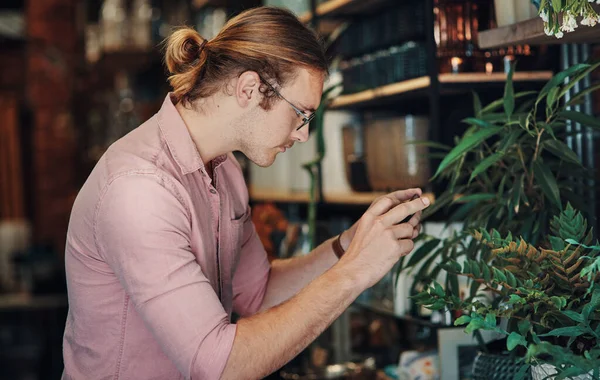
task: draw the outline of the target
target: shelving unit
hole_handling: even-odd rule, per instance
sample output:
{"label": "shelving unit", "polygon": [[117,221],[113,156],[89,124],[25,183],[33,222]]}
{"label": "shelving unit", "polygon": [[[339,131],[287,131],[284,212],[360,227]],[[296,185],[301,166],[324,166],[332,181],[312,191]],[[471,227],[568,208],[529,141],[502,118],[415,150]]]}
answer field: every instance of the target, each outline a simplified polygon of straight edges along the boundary
{"label": "shelving unit", "polygon": [[[330,108],[335,109],[344,108],[354,106],[368,106],[371,102],[403,95],[415,95],[421,90],[427,89],[431,83],[431,79],[427,76],[416,78],[352,94],[344,95],[337,97],[332,103]],[[438,79],[442,92],[453,90],[454,85],[465,84],[478,84],[503,83],[506,79],[506,74],[502,73],[494,73],[490,74],[480,73],[460,73],[458,74],[439,74]],[[524,82],[547,81],[552,77],[552,72],[548,71],[537,71],[533,72],[518,72],[514,74],[513,80],[516,82]],[[420,95],[426,96],[426,91],[421,91]]]}

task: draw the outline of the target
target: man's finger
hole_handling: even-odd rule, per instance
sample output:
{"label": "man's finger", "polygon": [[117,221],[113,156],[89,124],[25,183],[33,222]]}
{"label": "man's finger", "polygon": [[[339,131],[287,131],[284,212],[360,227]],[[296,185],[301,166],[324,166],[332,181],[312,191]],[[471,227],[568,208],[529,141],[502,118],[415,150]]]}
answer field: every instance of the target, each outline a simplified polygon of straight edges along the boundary
{"label": "man's finger", "polygon": [[395,238],[398,239],[408,239],[412,238],[413,234],[414,228],[408,224],[401,224],[391,227],[394,233]]}
{"label": "man's finger", "polygon": [[422,193],[421,189],[417,188],[401,190],[387,194],[375,200],[371,205],[368,210],[372,214],[376,216],[382,215],[390,210],[399,204],[405,202],[415,196],[420,197]]}
{"label": "man's finger", "polygon": [[408,222],[411,226],[416,227],[420,222],[422,214],[422,211],[418,211],[418,212],[414,214]]}
{"label": "man's finger", "polygon": [[387,225],[391,225],[400,223],[403,220],[410,215],[415,214],[420,211],[424,209],[430,205],[430,200],[426,197],[422,197],[411,201],[400,204],[396,206],[386,213],[384,214],[383,221]]}

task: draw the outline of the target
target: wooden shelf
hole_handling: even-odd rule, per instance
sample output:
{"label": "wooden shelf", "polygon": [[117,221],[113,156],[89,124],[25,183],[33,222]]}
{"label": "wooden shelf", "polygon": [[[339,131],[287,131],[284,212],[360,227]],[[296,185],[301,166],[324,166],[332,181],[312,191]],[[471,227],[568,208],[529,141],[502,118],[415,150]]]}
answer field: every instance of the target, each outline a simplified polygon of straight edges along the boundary
{"label": "wooden shelf", "polygon": [[[391,84],[357,93],[340,96],[333,100],[330,106],[333,109],[364,105],[377,100],[418,91],[425,89],[430,86],[430,78],[426,76]],[[453,85],[462,84],[497,83],[505,81],[507,76],[503,73],[494,73],[490,74],[482,73],[461,73],[457,74],[440,74],[438,78],[443,89],[451,90]],[[553,75],[551,71],[537,71],[533,72],[516,72],[513,77],[513,81],[518,82],[526,82],[545,81],[550,79]]]}
{"label": "wooden shelf", "polygon": [[[349,16],[367,12],[371,13],[376,11],[384,5],[391,2],[390,0],[329,0],[317,6],[316,13],[319,17],[326,17]],[[302,22],[307,23],[311,21],[312,17],[312,12],[307,12],[302,15],[299,18]]]}
{"label": "wooden shelf", "polygon": [[[525,44],[531,45],[554,44],[579,43],[592,43],[600,41],[600,26],[591,27],[580,25],[574,32],[564,33],[564,38],[558,39],[554,36],[547,36],[544,32],[544,26],[541,17],[536,17],[515,24],[480,32],[479,35],[479,46],[483,49],[495,48],[514,45]],[[594,5],[596,11],[600,11],[600,6]]]}
{"label": "wooden shelf", "polygon": [[23,294],[6,294],[1,296],[0,297],[0,311],[7,311],[18,309],[48,309],[64,307],[68,307],[68,301],[66,295],[51,295],[35,296]]}
{"label": "wooden shelf", "polygon": [[[309,194],[302,192],[268,191],[261,190],[259,191],[250,190],[250,198],[252,201],[267,202],[290,203],[309,203]],[[324,198],[325,203],[333,204],[354,205],[361,205],[368,206],[377,198],[387,193],[384,192],[350,192],[346,193],[335,193],[325,194]],[[426,198],[427,196],[432,202],[436,199],[432,193],[425,193]]]}

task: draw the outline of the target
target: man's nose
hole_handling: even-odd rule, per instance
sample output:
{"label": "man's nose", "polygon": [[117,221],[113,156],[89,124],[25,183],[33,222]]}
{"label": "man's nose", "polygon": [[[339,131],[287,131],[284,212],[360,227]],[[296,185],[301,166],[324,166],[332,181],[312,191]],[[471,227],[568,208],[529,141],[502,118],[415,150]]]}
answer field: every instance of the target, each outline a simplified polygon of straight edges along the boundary
{"label": "man's nose", "polygon": [[297,130],[295,130],[292,135],[293,140],[300,142],[304,142],[308,141],[309,135],[309,126],[308,124]]}

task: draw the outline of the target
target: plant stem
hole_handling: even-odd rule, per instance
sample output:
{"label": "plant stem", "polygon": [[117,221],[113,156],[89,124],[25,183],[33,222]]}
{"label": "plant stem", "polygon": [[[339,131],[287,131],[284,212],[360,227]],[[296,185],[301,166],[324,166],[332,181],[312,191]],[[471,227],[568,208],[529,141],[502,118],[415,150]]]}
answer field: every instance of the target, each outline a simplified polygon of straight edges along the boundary
{"label": "plant stem", "polygon": [[537,133],[538,133],[536,144],[536,146],[533,159],[531,163],[531,174],[530,178],[529,187],[531,190],[533,187],[533,181],[534,177],[533,172],[533,165],[537,159],[540,149],[539,150],[541,137],[544,132],[544,130],[539,131],[538,129]]}

